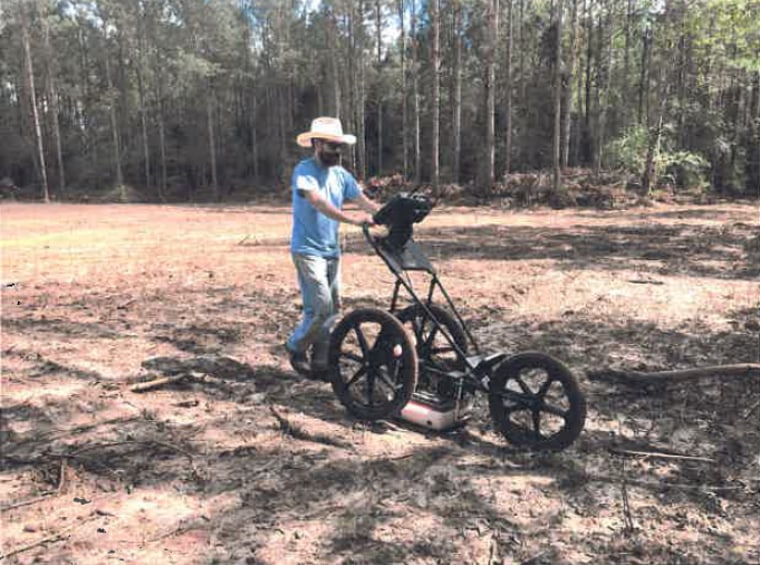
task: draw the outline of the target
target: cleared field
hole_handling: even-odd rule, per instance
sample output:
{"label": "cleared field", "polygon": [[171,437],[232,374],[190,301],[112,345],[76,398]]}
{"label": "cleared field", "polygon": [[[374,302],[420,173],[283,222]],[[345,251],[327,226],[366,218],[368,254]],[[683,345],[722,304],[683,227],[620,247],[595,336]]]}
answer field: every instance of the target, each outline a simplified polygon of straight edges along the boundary
{"label": "cleared field", "polygon": [[[665,369],[760,361],[760,262],[757,247],[760,208],[747,205],[659,207],[610,212],[552,211],[509,212],[476,208],[437,208],[416,233],[485,351],[543,350],[564,360],[580,379],[590,406],[585,432],[572,448],[562,453],[534,455],[512,451],[490,428],[486,407],[465,430],[433,435],[394,422],[366,425],[351,419],[326,385],[300,379],[290,369],[281,346],[299,315],[296,282],[288,251],[289,209],[277,206],[217,207],[4,204],[0,206],[2,286],[2,441],[0,481],[4,554],[8,563],[436,563],[760,563],[760,382],[709,378],[655,390],[632,390],[586,378],[599,369]],[[394,280],[355,229],[345,226],[344,308],[387,305]],[[135,381],[195,370],[199,377],[140,394],[129,391]],[[668,452],[674,457],[619,455],[620,450]]]}

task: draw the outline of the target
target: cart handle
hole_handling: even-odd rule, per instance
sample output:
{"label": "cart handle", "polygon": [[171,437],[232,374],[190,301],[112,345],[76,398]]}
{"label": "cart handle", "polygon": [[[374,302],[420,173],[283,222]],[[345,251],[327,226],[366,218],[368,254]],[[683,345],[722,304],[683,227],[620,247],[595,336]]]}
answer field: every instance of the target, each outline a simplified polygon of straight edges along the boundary
{"label": "cart handle", "polygon": [[[384,237],[388,235],[388,229],[386,226],[375,224],[366,221],[361,224],[362,231],[366,240],[374,247],[376,244],[376,239]],[[371,227],[375,227],[380,231],[376,236],[371,233]]]}

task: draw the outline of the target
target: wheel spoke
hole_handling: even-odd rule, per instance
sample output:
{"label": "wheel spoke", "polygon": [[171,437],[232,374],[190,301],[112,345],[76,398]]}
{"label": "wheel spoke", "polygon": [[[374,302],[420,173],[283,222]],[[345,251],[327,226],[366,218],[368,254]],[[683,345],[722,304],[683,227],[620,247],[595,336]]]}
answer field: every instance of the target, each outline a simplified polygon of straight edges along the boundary
{"label": "wheel spoke", "polygon": [[570,410],[564,410],[557,406],[543,402],[542,402],[540,406],[540,410],[566,419]]}
{"label": "wheel spoke", "polygon": [[415,316],[411,321],[413,327],[413,331],[416,339],[418,343],[423,343],[423,328],[421,322]]}
{"label": "wheel spoke", "polygon": [[364,358],[350,352],[341,352],[341,357],[346,358],[352,361],[363,364],[364,362]]}
{"label": "wheel spoke", "polygon": [[535,439],[538,440],[544,439],[540,432],[541,420],[541,411],[538,409],[534,409],[532,412],[533,428]]}
{"label": "wheel spoke", "polygon": [[392,390],[394,391],[394,393],[401,389],[404,386],[393,382],[389,377],[382,373],[380,373],[379,376],[381,381]]}
{"label": "wheel spoke", "polygon": [[362,332],[358,324],[354,326],[354,330],[356,334],[361,349],[365,360],[369,359],[370,349],[366,338]]}
{"label": "wheel spoke", "polygon": [[369,406],[373,406],[374,404],[373,400],[375,384],[375,371],[374,369],[367,372],[366,387],[367,398]]}
{"label": "wheel spoke", "polygon": [[523,394],[516,391],[509,390],[505,390],[499,394],[502,398],[502,401],[507,400],[514,402],[516,406],[519,406],[524,409],[528,409],[532,406],[534,397],[532,394]]}
{"label": "wheel spoke", "polygon": [[346,384],[346,388],[350,387],[354,384],[365,374],[366,374],[366,367],[363,366],[352,376]]}
{"label": "wheel spoke", "polygon": [[550,387],[555,380],[555,379],[549,376],[542,385],[536,395],[539,398],[543,400]]}
{"label": "wheel spoke", "polygon": [[514,377],[514,378],[517,382],[524,393],[528,395],[533,396],[533,393],[529,386],[525,383],[519,374]]}
{"label": "wheel spoke", "polygon": [[425,347],[430,351],[434,342],[436,334],[438,333],[438,328],[434,324],[424,343]]}

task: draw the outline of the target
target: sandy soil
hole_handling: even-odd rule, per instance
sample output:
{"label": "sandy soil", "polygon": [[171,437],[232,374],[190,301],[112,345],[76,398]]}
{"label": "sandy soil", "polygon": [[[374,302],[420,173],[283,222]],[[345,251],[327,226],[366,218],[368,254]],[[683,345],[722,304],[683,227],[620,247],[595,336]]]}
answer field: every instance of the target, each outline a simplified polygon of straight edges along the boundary
{"label": "sandy soil", "polygon": [[[484,208],[437,208],[417,233],[484,351],[543,350],[565,361],[580,380],[590,408],[584,434],[568,451],[532,455],[513,450],[491,429],[485,404],[466,429],[446,434],[427,433],[396,422],[365,424],[351,419],[327,385],[298,378],[289,368],[281,346],[299,315],[299,299],[288,253],[289,209],[276,205],[229,207],[197,206],[2,204],[2,457],[0,464],[1,552],[6,563],[174,563],[178,564],[433,563],[760,563],[760,385],[757,380],[708,378],[655,389],[632,389],[588,377],[601,369],[665,369],[760,361],[760,256],[757,244],[760,208],[750,205],[670,206],[606,212],[542,210],[516,213]],[[394,279],[353,228],[344,228],[344,309],[387,305]],[[129,390],[136,381],[193,371],[203,376],[139,394]],[[620,455],[623,450],[673,452],[677,457]]]}

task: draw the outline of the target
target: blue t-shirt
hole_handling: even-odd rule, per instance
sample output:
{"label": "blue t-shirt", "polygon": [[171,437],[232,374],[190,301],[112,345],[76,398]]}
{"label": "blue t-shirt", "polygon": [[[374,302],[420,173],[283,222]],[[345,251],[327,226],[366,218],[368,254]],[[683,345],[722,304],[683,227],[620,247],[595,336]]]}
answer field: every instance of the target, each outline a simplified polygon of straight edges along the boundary
{"label": "blue t-shirt", "polygon": [[292,177],[292,198],[293,222],[290,252],[331,258],[338,256],[340,252],[338,236],[339,222],[328,217],[314,208],[305,197],[299,196],[298,191],[318,191],[323,198],[338,209],[342,208],[344,200],[355,200],[361,193],[361,189],[351,174],[341,166],[324,167],[313,157],[302,161],[295,167]]}

